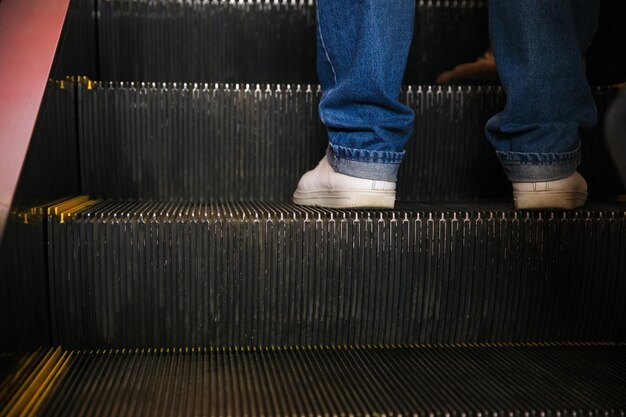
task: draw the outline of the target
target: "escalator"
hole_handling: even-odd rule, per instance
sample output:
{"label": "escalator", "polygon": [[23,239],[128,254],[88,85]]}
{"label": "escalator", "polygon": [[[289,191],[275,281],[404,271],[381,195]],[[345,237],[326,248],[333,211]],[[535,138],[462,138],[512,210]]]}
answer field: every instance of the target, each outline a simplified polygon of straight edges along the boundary
{"label": "escalator", "polygon": [[[438,72],[479,56],[487,45],[486,0],[418,0],[414,41],[400,99],[416,112],[415,130],[399,175],[398,204],[394,210],[333,210],[294,206],[289,199],[301,174],[315,165],[325,148],[325,132],[316,114],[321,94],[315,75],[315,2],[308,0],[185,1],[73,0],[0,250],[0,335],[0,395],[0,416],[257,416],[624,417],[626,413],[626,194],[604,145],[602,125],[582,138],[581,172],[589,180],[590,203],[575,211],[514,211],[509,184],[484,136],[484,122],[504,106],[505,95],[498,85],[432,86]],[[592,92],[602,115],[618,90],[599,78]]]}

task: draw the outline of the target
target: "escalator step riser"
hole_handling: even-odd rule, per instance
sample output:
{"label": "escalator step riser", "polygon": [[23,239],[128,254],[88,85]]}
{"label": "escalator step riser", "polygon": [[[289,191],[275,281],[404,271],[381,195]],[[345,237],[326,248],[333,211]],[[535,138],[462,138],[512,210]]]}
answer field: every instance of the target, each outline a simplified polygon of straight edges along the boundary
{"label": "escalator step riser", "polygon": [[592,417],[623,417],[626,411],[626,350],[623,346],[579,347],[554,347],[365,349],[171,353],[119,352],[75,353],[66,374],[42,410],[43,416],[250,416],[334,416],[384,416],[409,417],[427,416]]}
{"label": "escalator step riser", "polygon": [[626,305],[622,302],[626,289],[626,262],[622,254],[626,243],[626,222],[623,206],[563,213],[523,214],[484,208],[415,208],[402,212],[339,212],[311,210],[279,204],[198,205],[156,202],[101,202],[61,224],[56,218],[49,221],[50,285],[54,342],[69,347],[283,346],[397,343],[441,343],[626,339]]}
{"label": "escalator step riser", "polygon": [[78,121],[76,115],[77,104],[75,86],[63,83],[63,88],[59,87],[59,82],[49,82],[46,88],[44,99],[41,104],[37,121],[29,146],[13,201],[13,208],[28,208],[51,202],[60,198],[80,193],[78,161],[78,147],[77,131]]}
{"label": "escalator step riser", "polygon": [[[301,175],[315,166],[324,153],[327,141],[325,131],[317,116],[320,94],[316,86],[199,85],[111,84],[91,89],[78,85],[79,141],[83,193],[102,198],[189,199],[196,201],[289,201]],[[462,87],[448,88],[417,86],[404,89],[400,98],[416,112],[415,126],[399,176],[397,198],[401,201],[462,201],[491,198],[510,198],[511,188],[484,133],[485,122],[503,106],[504,96],[500,89],[491,87]],[[587,178],[593,198],[612,198],[623,189],[613,168],[602,138],[602,132],[600,127],[583,139],[583,160],[581,171]],[[597,91],[596,96],[600,110],[614,96],[612,91]]]}
{"label": "escalator step riser", "polygon": [[[58,75],[90,75],[94,73],[77,71],[98,71],[98,78],[113,81],[164,81],[294,83],[316,83],[316,3],[308,0],[286,1],[163,1],[109,0],[93,2],[91,11],[86,1],[75,2],[71,9],[66,48],[62,50]],[[462,62],[472,61],[484,52],[488,44],[486,0],[457,0],[453,1],[417,1],[414,36],[405,77],[406,83],[433,83],[440,72],[447,70]],[[97,32],[97,36],[85,36]]]}
{"label": "escalator step riser", "polygon": [[59,43],[56,56],[51,71],[51,78],[59,80],[64,79],[68,76],[86,76],[93,79],[100,79],[98,35],[97,13],[96,4],[101,0],[70,0],[61,37]]}
{"label": "escalator step riser", "polygon": [[22,349],[48,345],[50,341],[50,318],[49,303],[47,291],[48,286],[45,256],[45,227],[41,220],[28,224],[9,218],[3,239],[4,244],[0,251],[0,334],[4,335],[0,340],[0,352],[14,352]]}
{"label": "escalator step riser", "polygon": [[77,151],[76,93],[74,88],[62,89],[54,83],[48,83],[36,123],[12,203],[12,213],[9,217],[5,233],[1,238],[0,251],[0,334],[7,336],[0,338],[0,352],[13,352],[50,344],[49,309],[48,305],[45,225],[40,217],[30,217],[26,222],[15,213],[71,195],[79,194]]}

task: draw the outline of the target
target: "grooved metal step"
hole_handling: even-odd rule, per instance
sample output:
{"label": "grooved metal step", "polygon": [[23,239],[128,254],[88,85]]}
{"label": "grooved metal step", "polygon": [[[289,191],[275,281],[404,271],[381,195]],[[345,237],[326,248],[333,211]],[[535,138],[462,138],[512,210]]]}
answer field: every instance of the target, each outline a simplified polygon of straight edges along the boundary
{"label": "grooved metal step", "polygon": [[[55,76],[62,79],[67,75],[82,75],[113,81],[158,81],[296,83],[316,83],[316,6],[313,0],[242,0],[180,1],[172,0],[152,1],[130,0],[75,0],[70,10],[65,43],[61,49]],[[488,45],[486,0],[430,0],[417,2],[414,37],[405,78],[407,83],[433,83],[440,72],[450,69],[462,62],[472,61],[483,53]]]}
{"label": "grooved metal step", "polygon": [[45,227],[41,220],[31,223],[25,223],[16,219],[13,213],[9,219],[0,250],[0,335],[0,352],[15,352],[25,348],[44,346],[50,343],[49,300],[47,276]]}
{"label": "grooved metal step", "polygon": [[[64,88],[77,88],[78,139],[80,159],[82,192],[100,198],[157,199],[207,201],[289,201],[301,175],[314,167],[324,154],[327,144],[326,133],[317,115],[320,93],[315,85],[259,85],[153,84],[149,83],[103,84],[90,82],[86,85],[65,83]],[[399,173],[398,196],[399,201],[463,201],[494,198],[511,199],[511,188],[484,133],[485,122],[504,105],[504,95],[498,87],[454,87],[408,86],[399,98],[415,110],[416,116],[414,134],[407,147],[407,155]],[[592,135],[583,138],[583,161],[580,170],[587,178],[592,198],[615,197],[623,188],[613,167],[602,137],[602,131],[599,127]],[[614,90],[597,90],[596,95],[600,114],[614,95]]]}
{"label": "grooved metal step", "polygon": [[0,414],[4,417],[14,417],[37,416],[41,415],[41,408],[65,371],[70,356],[69,352],[63,352],[61,348],[47,349],[42,349],[32,352],[6,354],[0,353]]}
{"label": "grooved metal step", "polygon": [[498,342],[585,340],[626,341],[626,256],[626,205],[592,205],[570,212],[514,213],[508,205],[479,204],[460,206],[413,205],[386,212],[313,210],[280,203],[193,204],[189,203],[99,201],[72,208],[67,204],[49,219],[48,240],[53,343],[75,348],[201,346],[205,347]]}
{"label": "grooved metal step", "polygon": [[105,351],[73,352],[66,371],[42,409],[42,416],[264,416],[268,417],[349,416],[389,416],[406,417],[429,416],[500,416],[623,417],[626,412],[626,347],[614,345],[597,346],[572,344],[552,346],[430,347],[260,350],[194,351]]}

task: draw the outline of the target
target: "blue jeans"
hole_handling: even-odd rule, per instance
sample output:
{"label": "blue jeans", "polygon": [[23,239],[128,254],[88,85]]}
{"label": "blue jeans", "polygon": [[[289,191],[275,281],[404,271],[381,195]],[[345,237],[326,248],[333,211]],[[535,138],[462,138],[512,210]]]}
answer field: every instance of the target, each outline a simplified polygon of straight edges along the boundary
{"label": "blue jeans", "polygon": [[[486,133],[511,181],[536,181],[563,178],[575,171],[579,161],[579,131],[593,128],[596,121],[596,108],[583,71],[582,56],[595,31],[599,0],[489,0],[491,41],[503,86],[507,94],[506,108],[487,123]],[[318,0],[318,74],[323,92],[319,110],[321,119],[327,128],[329,140],[327,156],[335,171],[356,177],[390,181],[395,180],[413,124],[413,111],[398,100],[413,30],[415,7],[415,0]]]}

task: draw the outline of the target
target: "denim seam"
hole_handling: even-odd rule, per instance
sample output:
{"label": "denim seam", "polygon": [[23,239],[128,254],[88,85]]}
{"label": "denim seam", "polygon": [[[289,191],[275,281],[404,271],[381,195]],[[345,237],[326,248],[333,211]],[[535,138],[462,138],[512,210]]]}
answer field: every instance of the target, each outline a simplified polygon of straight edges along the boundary
{"label": "denim seam", "polygon": [[321,43],[324,50],[324,53],[330,65],[333,72],[334,82],[335,87],[337,83],[337,78],[335,69],[332,61],[330,58],[327,47],[326,46],[322,32],[319,16],[319,7],[318,7],[316,12],[317,16],[317,29],[319,33]]}
{"label": "denim seam", "polygon": [[[393,152],[360,150],[356,150],[349,148],[331,144],[330,145],[332,149],[334,157],[338,159],[344,159],[359,162],[398,165],[401,163],[405,154],[405,151],[399,152]],[[351,153],[356,152],[367,152],[369,155],[358,156]],[[386,153],[391,154],[397,157],[386,158],[380,155]]]}
{"label": "denim seam", "polygon": [[344,156],[340,156],[334,155],[338,159],[342,159],[349,160],[357,162],[372,163],[382,164],[397,165],[401,163],[401,161],[391,161],[386,159],[370,158],[369,159],[365,158],[351,157]]}
{"label": "denim seam", "polygon": [[532,152],[528,153],[520,152],[515,152],[495,151],[502,164],[509,165],[536,165],[540,166],[553,165],[567,165],[577,160],[580,162],[580,144],[575,150],[561,153],[540,153]]}

